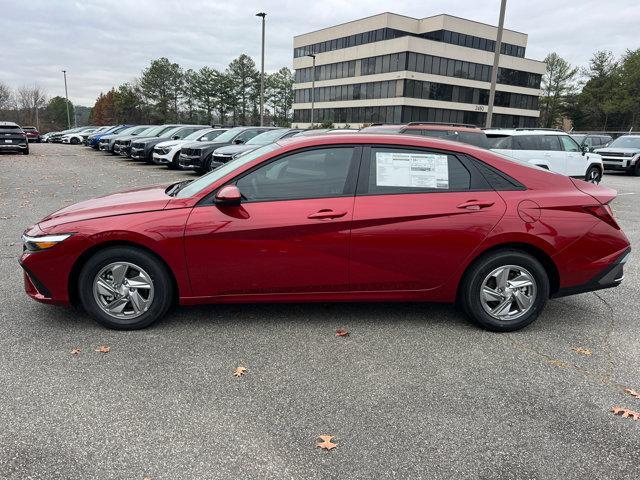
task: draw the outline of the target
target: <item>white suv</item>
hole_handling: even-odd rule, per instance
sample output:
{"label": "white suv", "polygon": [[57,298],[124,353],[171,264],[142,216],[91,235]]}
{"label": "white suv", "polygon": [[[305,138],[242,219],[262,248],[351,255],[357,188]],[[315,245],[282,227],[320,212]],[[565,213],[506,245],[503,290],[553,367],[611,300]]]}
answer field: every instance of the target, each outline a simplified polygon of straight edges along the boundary
{"label": "white suv", "polygon": [[604,169],[601,155],[584,151],[568,134],[559,130],[545,129],[517,129],[491,129],[485,130],[492,151],[516,158],[521,161],[525,161],[560,174],[582,179],[597,184],[601,181]]}

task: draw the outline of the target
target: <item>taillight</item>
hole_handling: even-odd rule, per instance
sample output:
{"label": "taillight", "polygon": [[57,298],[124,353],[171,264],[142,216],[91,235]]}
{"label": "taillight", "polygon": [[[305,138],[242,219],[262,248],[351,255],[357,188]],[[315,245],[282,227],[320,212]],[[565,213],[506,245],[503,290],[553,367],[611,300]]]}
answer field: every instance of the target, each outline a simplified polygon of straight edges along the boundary
{"label": "taillight", "polygon": [[619,230],[620,228],[613,216],[613,211],[609,205],[600,205],[596,206],[587,206],[583,207],[586,212],[594,216],[608,224],[613,227]]}

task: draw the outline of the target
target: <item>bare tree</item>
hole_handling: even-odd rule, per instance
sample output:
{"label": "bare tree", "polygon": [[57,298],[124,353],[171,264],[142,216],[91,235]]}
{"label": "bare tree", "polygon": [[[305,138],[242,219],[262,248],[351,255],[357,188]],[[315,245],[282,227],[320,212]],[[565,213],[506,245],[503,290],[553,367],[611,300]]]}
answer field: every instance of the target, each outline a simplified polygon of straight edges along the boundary
{"label": "bare tree", "polygon": [[32,87],[24,86],[17,90],[17,98],[19,106],[26,114],[27,122],[21,122],[32,124],[34,123],[39,130],[39,109],[45,106],[46,102],[46,95],[42,88],[37,85],[30,86]]}
{"label": "bare tree", "polygon": [[12,94],[11,89],[4,83],[0,82],[0,110],[4,110],[10,108],[10,101]]}

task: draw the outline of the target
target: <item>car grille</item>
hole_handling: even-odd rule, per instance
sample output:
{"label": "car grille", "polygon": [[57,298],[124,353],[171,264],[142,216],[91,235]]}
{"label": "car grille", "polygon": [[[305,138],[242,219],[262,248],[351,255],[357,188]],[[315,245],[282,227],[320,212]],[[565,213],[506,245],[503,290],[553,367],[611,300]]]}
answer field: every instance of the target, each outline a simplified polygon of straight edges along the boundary
{"label": "car grille", "polygon": [[123,141],[119,144],[124,147],[128,147],[131,143],[131,141],[129,140],[125,141]]}
{"label": "car grille", "polygon": [[186,149],[182,149],[181,153],[185,155],[192,156],[200,156],[202,151],[201,149],[195,148],[184,148]]}
{"label": "car grille", "polygon": [[604,157],[624,157],[625,155],[624,153],[618,152],[608,152],[600,154]]}

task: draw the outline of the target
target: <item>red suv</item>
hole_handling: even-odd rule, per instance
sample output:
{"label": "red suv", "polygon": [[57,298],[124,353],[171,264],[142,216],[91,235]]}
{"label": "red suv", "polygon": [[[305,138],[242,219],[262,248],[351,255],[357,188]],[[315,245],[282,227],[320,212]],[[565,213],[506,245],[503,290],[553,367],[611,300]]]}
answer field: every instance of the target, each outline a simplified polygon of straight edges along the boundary
{"label": "red suv", "polygon": [[39,131],[35,127],[31,126],[25,126],[21,128],[24,130],[24,131],[26,135],[29,142],[35,142],[40,143],[41,140]]}
{"label": "red suv", "polygon": [[497,332],[520,329],[535,320],[549,298],[617,286],[622,281],[624,264],[631,250],[627,239],[616,222],[608,204],[617,196],[612,190],[560,175],[465,144],[418,136],[345,134],[295,137],[255,149],[194,180],[133,190],[75,204],[53,213],[24,232],[22,263],[27,294],[46,303],[79,303],[100,323],[110,328],[131,329],[146,327],[164,315],[172,304],[333,301],[430,301],[458,303],[475,323]]}
{"label": "red suv", "polygon": [[414,135],[421,135],[431,137],[442,138],[448,140],[457,141],[484,148],[490,148],[485,132],[475,125],[454,123],[422,122],[412,122],[405,125],[373,125],[359,130],[363,133],[388,133],[386,134],[398,133]]}

